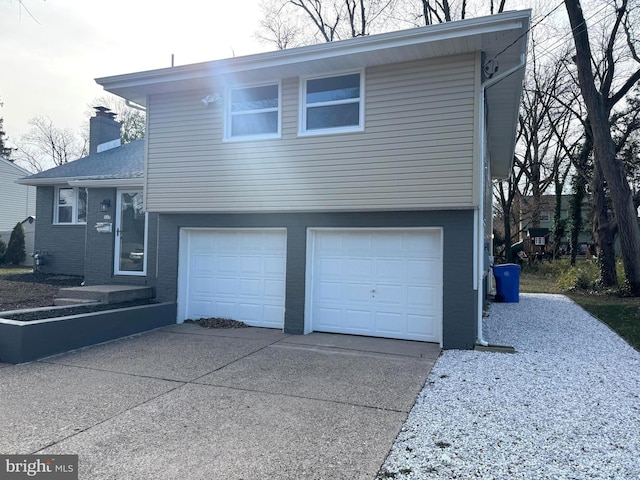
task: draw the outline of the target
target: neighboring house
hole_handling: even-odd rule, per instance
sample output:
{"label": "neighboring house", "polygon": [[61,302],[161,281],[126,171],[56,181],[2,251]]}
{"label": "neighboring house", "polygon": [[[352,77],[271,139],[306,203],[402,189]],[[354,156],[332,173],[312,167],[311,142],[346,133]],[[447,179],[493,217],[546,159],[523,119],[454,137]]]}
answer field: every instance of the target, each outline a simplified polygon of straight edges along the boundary
{"label": "neighboring house", "polygon": [[[540,251],[542,246],[540,238],[544,237],[541,232],[530,232],[531,229],[547,229],[546,244],[543,250],[548,252],[550,247],[548,243],[553,241],[554,219],[554,212],[556,199],[556,195],[542,195],[538,204],[535,204],[533,196],[525,196],[520,198],[519,205],[519,232],[520,241],[530,241],[533,248],[531,251]],[[582,221],[582,227],[578,237],[578,243],[581,247],[581,251],[586,250],[586,245],[594,242],[591,228],[592,220],[591,216],[592,210],[590,198],[584,198],[582,205],[581,213]],[[568,252],[570,241],[570,227],[571,195],[562,195],[560,203],[561,207],[560,214],[561,220],[567,221],[565,232],[561,241],[561,248]],[[536,216],[538,221],[533,222]],[[538,240],[536,245],[536,233]]]}
{"label": "neighboring house", "polygon": [[[107,91],[147,107],[147,144],[144,183],[144,209],[158,218],[149,228],[145,250],[147,282],[155,286],[158,300],[177,302],[177,322],[200,317],[226,317],[295,334],[320,331],[437,342],[448,348],[472,348],[481,338],[482,311],[491,245],[491,179],[509,177],[526,57],[530,12],[515,12],[275,52],[96,79]],[[96,218],[89,212],[89,232]]]}
{"label": "neighboring house", "polygon": [[37,187],[37,219],[34,250],[39,254],[39,272],[83,276],[87,284],[121,283],[139,285],[147,285],[147,259],[144,254],[149,223],[142,201],[145,141],[139,140],[120,146],[120,124],[107,109],[99,107],[90,121],[90,156],[23,178],[20,183]]}
{"label": "neighboring house", "polygon": [[[33,187],[16,183],[17,180],[30,173],[1,156],[0,158],[0,237],[7,245],[12,231],[18,223],[35,214],[36,210],[36,189]],[[26,253],[28,257],[32,252],[27,249]],[[31,264],[31,258],[29,257],[26,262]]]}

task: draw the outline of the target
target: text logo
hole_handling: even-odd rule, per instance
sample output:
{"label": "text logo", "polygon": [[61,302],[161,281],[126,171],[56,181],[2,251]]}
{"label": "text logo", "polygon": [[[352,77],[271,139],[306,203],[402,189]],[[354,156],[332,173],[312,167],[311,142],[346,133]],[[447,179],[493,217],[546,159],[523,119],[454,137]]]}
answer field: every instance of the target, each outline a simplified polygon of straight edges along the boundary
{"label": "text logo", "polygon": [[78,480],[78,455],[0,455],[0,480],[42,479],[51,480]]}

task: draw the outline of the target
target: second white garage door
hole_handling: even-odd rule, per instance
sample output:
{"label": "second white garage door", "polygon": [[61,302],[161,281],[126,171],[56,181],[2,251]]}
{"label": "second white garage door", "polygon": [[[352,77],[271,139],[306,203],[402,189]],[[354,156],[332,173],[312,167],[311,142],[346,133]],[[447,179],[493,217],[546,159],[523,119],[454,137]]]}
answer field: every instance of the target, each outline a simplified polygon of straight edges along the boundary
{"label": "second white garage door", "polygon": [[284,320],[286,258],[286,231],[282,229],[185,229],[181,231],[178,305],[178,320],[218,317],[242,321],[252,326],[283,328]]}
{"label": "second white garage door", "polygon": [[346,230],[318,229],[309,231],[308,280],[310,284],[307,296],[307,312],[308,320],[307,330],[426,341],[440,343],[442,338],[442,233],[440,229],[410,229],[396,230],[374,229],[350,229]]}

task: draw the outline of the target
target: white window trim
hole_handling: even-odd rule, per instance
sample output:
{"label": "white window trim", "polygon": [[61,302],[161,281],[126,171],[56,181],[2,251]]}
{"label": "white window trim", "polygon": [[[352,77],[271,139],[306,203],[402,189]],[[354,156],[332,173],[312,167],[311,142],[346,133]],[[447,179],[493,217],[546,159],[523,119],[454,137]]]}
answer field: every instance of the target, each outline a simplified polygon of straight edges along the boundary
{"label": "white window trim", "polygon": [[[67,186],[61,185],[63,186],[56,186],[54,191],[53,212],[53,225],[86,225],[87,221],[78,221],[77,217],[78,215],[78,194],[80,189],[85,187],[73,187]],[[73,189],[74,200],[72,206],[72,222],[59,222],[59,193],[61,189]],[[87,191],[87,207],[88,205],[88,189]]]}
{"label": "white window trim", "polygon": [[[365,130],[364,119],[365,121],[365,69],[359,70],[352,70],[312,76],[300,77],[299,121],[298,136],[309,136],[361,132]],[[355,126],[338,127],[308,130],[306,129],[307,113],[306,95],[307,83],[310,80],[337,77],[353,74],[360,74],[359,116],[359,125]],[[343,104],[356,103],[353,98],[346,100],[341,100],[325,102],[318,102],[311,105],[315,106],[326,106]]]}
{"label": "white window trim", "polygon": [[[224,142],[237,142],[281,138],[282,120],[282,89],[280,81],[271,81],[269,82],[263,82],[255,84],[245,84],[228,88],[225,95],[224,110]],[[231,120],[233,115],[231,111],[231,99],[233,90],[246,89],[264,86],[271,86],[276,84],[278,91],[278,109],[270,108],[254,110],[235,114],[240,115],[261,113],[277,111],[277,132],[275,133],[231,136]]]}

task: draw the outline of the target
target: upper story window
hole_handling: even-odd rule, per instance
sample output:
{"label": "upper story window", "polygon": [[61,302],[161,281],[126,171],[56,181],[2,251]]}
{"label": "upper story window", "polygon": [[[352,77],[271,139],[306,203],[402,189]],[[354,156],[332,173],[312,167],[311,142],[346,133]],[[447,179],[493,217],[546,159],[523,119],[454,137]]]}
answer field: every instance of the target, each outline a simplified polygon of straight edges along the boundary
{"label": "upper story window", "polygon": [[87,192],[86,188],[58,187],[55,191],[55,198],[54,223],[59,224],[85,224],[87,220]]}
{"label": "upper story window", "polygon": [[227,126],[226,139],[263,138],[272,138],[280,136],[280,88],[278,84],[236,88],[230,90],[230,96],[227,108]]}
{"label": "upper story window", "polygon": [[364,126],[364,102],[363,73],[350,73],[331,77],[313,78],[303,80],[302,91],[301,133],[336,133],[363,130]]}

